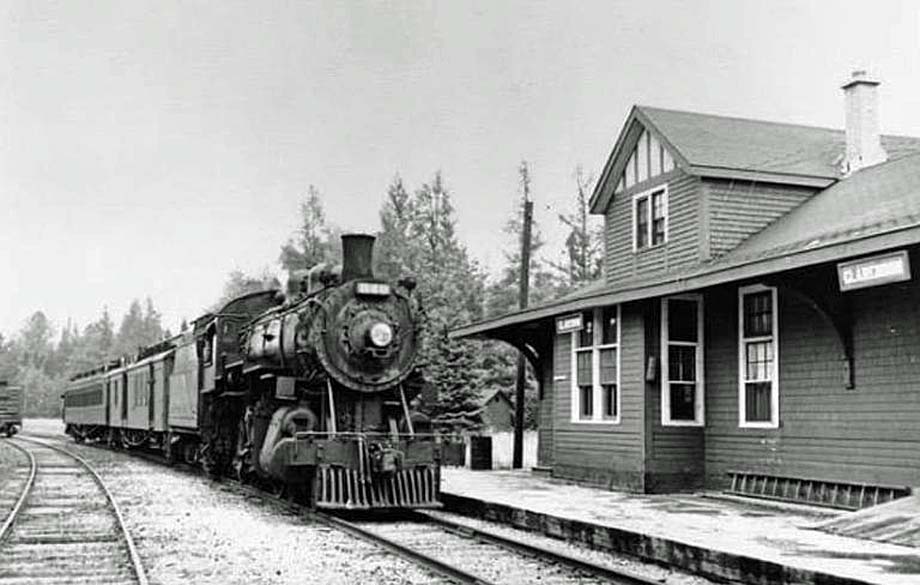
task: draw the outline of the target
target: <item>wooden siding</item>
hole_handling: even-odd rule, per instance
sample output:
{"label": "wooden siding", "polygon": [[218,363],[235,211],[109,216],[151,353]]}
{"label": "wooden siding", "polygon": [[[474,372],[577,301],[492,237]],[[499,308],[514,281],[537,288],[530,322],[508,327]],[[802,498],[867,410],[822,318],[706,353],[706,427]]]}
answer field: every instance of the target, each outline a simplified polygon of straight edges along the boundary
{"label": "wooden siding", "polygon": [[584,481],[609,487],[620,487],[639,491],[643,489],[643,452],[642,431],[644,423],[643,403],[644,379],[644,334],[641,314],[624,306],[621,315],[621,419],[619,424],[597,423],[573,423],[571,415],[572,402],[571,375],[571,334],[558,335],[555,340],[554,361],[553,401],[554,407],[553,476]]}
{"label": "wooden siding", "polygon": [[[615,196],[608,207],[605,220],[605,239],[606,243],[605,272],[608,283],[612,284],[632,278],[671,271],[699,262],[699,192],[700,179],[679,171],[674,171],[647,182],[640,184]],[[667,243],[638,251],[633,252],[633,195],[666,183],[668,187],[668,212]]]}
{"label": "wooden siding", "polygon": [[[855,388],[847,390],[843,384],[840,343],[834,330],[808,305],[780,293],[780,427],[776,429],[742,429],[738,427],[737,289],[728,287],[707,295],[707,325],[710,344],[707,356],[707,424],[705,448],[707,484],[712,487],[724,486],[726,470],[735,469],[837,481],[862,482],[889,485],[920,486],[920,286],[916,274],[912,282],[871,288],[846,294],[853,318]],[[836,289],[835,274],[832,266],[826,273],[828,290]],[[915,266],[920,265],[917,252],[911,258]]]}
{"label": "wooden siding", "polygon": [[555,360],[553,355],[547,355],[543,357],[545,361],[542,368],[543,376],[540,382],[540,391],[538,441],[537,465],[547,467],[552,467],[554,462],[554,418],[555,414],[553,408],[555,392],[553,381]]}
{"label": "wooden siding", "polygon": [[661,362],[661,333],[660,329],[661,305],[659,298],[645,303],[646,316],[645,321],[646,349],[648,356],[655,358],[657,374],[654,381],[645,383],[646,407],[646,417],[645,492],[658,493],[695,489],[702,485],[704,472],[704,431],[701,427],[662,426],[662,415],[661,388],[663,384]]}
{"label": "wooden siding", "polygon": [[705,207],[708,211],[708,229],[702,237],[709,240],[702,245],[714,258],[733,249],[749,237],[758,232],[805,201],[817,191],[815,188],[796,186],[760,183],[738,180],[705,179],[703,183],[706,197]]}

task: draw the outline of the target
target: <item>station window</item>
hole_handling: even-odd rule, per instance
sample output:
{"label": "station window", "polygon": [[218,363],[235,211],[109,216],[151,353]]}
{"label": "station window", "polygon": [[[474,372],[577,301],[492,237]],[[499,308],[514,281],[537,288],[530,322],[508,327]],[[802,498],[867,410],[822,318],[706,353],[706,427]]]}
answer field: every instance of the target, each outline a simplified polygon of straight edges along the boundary
{"label": "station window", "polygon": [[777,428],[779,423],[778,350],[778,325],[777,292],[774,287],[755,285],[739,288],[739,426],[754,428]]}
{"label": "station window", "polygon": [[572,355],[573,378],[572,409],[573,421],[611,423],[619,422],[620,404],[619,381],[620,359],[619,349],[620,327],[620,311],[618,305],[582,312],[582,329],[572,333],[573,350]]}
{"label": "station window", "polygon": [[662,372],[661,419],[664,426],[700,426],[704,424],[703,326],[703,300],[701,295],[684,295],[661,299],[661,356]]}
{"label": "station window", "polygon": [[667,240],[668,191],[666,184],[635,195],[633,199],[633,246],[635,251],[664,244]]}

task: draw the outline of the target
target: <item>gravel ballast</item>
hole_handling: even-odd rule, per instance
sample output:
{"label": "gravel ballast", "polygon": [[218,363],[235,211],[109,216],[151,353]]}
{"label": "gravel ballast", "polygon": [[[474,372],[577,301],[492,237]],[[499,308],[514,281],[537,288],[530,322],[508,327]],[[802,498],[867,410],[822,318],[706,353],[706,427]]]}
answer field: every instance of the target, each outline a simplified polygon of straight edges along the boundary
{"label": "gravel ballast", "polygon": [[377,547],[322,525],[314,524],[288,511],[284,506],[246,495],[237,485],[216,482],[129,456],[92,447],[65,444],[68,449],[81,455],[93,464],[111,490],[122,509],[152,583],[167,584],[298,584],[309,583],[350,584],[356,583],[379,584],[438,583],[444,582],[408,562],[395,557]]}

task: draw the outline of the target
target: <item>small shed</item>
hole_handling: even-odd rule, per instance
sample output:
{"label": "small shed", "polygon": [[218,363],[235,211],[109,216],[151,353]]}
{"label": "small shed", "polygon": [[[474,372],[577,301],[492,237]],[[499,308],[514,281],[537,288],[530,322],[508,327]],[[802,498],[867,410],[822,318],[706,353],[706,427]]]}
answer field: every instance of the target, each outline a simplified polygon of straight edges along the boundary
{"label": "small shed", "polygon": [[514,408],[506,393],[501,389],[496,389],[483,394],[479,402],[479,408],[471,414],[478,416],[482,424],[482,432],[487,434],[512,431],[514,420]]}

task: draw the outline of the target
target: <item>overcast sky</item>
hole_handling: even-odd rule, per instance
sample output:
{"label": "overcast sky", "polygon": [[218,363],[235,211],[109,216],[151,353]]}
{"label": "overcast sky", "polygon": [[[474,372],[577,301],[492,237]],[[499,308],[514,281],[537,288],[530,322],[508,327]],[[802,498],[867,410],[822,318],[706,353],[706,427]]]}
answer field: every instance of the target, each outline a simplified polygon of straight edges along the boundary
{"label": "overcast sky", "polygon": [[397,172],[413,188],[441,169],[455,198],[461,239],[486,267],[497,267],[505,238],[500,231],[517,196],[517,167],[522,158],[531,162],[538,219],[553,248],[563,239],[554,215],[569,208],[577,164],[594,174],[600,171],[632,103],[840,128],[844,120],[840,85],[852,69],[866,67],[881,78],[881,121],[884,132],[920,135],[920,21],[916,2],[743,2],[613,2],[371,2],[15,1],[1,0],[0,17],[0,333],[16,331],[31,312],[41,308],[59,327],[70,317],[82,326],[99,316],[103,304],[119,320],[132,298],[150,295],[173,331],[182,317],[193,318],[218,297],[228,271],[274,269],[280,246],[296,228],[298,202],[312,183],[321,190],[330,221],[348,230],[375,230],[386,186]]}

